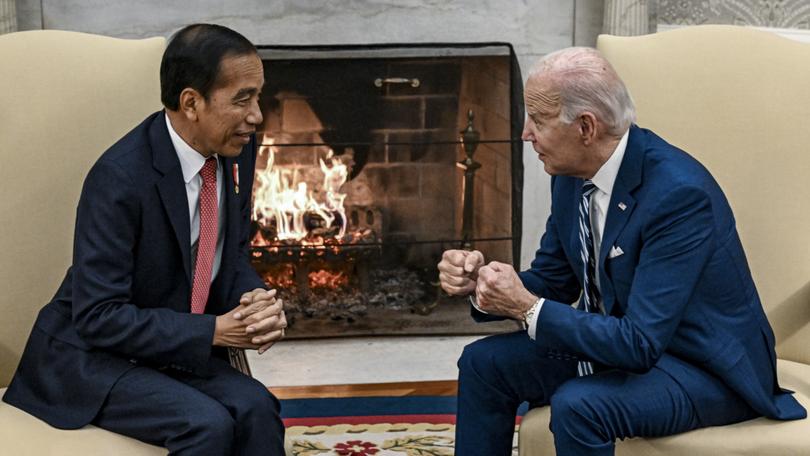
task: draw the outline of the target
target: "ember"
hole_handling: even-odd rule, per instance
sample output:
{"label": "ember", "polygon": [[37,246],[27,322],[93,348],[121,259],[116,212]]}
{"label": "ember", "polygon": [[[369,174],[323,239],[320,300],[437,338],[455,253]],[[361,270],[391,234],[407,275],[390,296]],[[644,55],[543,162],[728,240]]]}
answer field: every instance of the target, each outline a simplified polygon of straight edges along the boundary
{"label": "ember", "polygon": [[266,265],[262,278],[269,288],[280,289],[287,289],[295,286],[295,266],[291,263],[274,263]]}
{"label": "ember", "polygon": [[348,284],[348,276],[342,272],[335,273],[325,270],[319,270],[308,273],[309,287],[312,291],[320,288],[331,289],[335,289],[347,286]]}
{"label": "ember", "polygon": [[[435,299],[435,287],[414,271],[403,268],[374,270],[369,273],[370,282],[365,290],[357,286],[351,286],[347,274],[340,272],[335,275],[323,270],[308,274],[310,279],[314,277],[323,278],[329,276],[333,286],[337,280],[346,280],[342,284],[326,288],[318,288],[311,286],[313,294],[300,293],[300,287],[294,286],[279,288],[278,295],[283,300],[290,324],[294,325],[297,316],[312,317],[327,316],[334,320],[341,319],[352,320],[367,313],[371,308],[402,309],[409,309],[416,304],[426,304]],[[265,280],[272,279],[265,275]]]}

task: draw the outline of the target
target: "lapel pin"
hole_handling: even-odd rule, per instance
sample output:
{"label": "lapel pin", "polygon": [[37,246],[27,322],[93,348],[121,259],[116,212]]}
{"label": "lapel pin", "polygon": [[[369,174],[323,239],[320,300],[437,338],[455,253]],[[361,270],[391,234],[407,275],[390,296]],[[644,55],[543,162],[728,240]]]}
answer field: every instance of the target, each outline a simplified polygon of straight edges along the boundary
{"label": "lapel pin", "polygon": [[232,171],[234,184],[234,189],[236,194],[239,194],[239,167],[238,163],[234,163],[232,167]]}
{"label": "lapel pin", "polygon": [[619,202],[618,205],[619,209],[623,211],[626,210],[627,207],[625,203],[621,202]]}

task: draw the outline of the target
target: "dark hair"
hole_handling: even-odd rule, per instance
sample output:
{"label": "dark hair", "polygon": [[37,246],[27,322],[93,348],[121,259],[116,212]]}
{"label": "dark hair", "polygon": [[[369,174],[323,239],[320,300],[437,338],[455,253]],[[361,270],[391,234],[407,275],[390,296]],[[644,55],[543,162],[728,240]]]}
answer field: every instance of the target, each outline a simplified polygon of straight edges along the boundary
{"label": "dark hair", "polygon": [[184,88],[193,88],[207,99],[218,78],[221,61],[227,57],[258,53],[255,46],[241,34],[223,26],[212,24],[194,24],[185,27],[176,33],[170,40],[163,55],[160,68],[161,100],[164,106],[171,110],[177,110],[179,106],[179,97]]}

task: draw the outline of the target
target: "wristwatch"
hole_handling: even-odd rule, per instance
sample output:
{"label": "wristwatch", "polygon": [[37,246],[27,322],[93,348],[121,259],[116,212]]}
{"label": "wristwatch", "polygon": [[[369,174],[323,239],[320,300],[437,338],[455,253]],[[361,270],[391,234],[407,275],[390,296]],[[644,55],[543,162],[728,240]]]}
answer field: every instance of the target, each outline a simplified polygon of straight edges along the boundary
{"label": "wristwatch", "polygon": [[538,309],[541,299],[542,298],[538,298],[527,310],[523,312],[522,317],[522,321],[524,329],[528,330],[530,323]]}

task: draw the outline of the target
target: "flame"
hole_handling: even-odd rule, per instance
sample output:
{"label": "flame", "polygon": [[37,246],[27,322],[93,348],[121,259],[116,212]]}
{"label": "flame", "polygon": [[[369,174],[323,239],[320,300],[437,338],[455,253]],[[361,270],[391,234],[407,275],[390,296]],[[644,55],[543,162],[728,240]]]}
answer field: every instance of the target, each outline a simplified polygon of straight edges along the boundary
{"label": "flame", "polygon": [[264,228],[275,227],[275,239],[264,239],[261,235],[254,239],[253,245],[268,245],[274,241],[289,240],[302,241],[309,236],[309,231],[305,225],[305,215],[316,214],[323,220],[325,228],[333,226],[337,220],[340,232],[335,236],[338,240],[345,235],[347,222],[344,204],[346,194],[339,191],[348,178],[348,168],[330,149],[325,159],[319,159],[320,169],[323,174],[322,188],[322,201],[318,201],[306,182],[298,180],[299,175],[295,170],[275,168],[274,164],[277,147],[273,146],[273,139],[269,138],[270,144],[259,149],[259,157],[268,154],[267,167],[256,175],[257,186],[254,192],[252,219]]}

